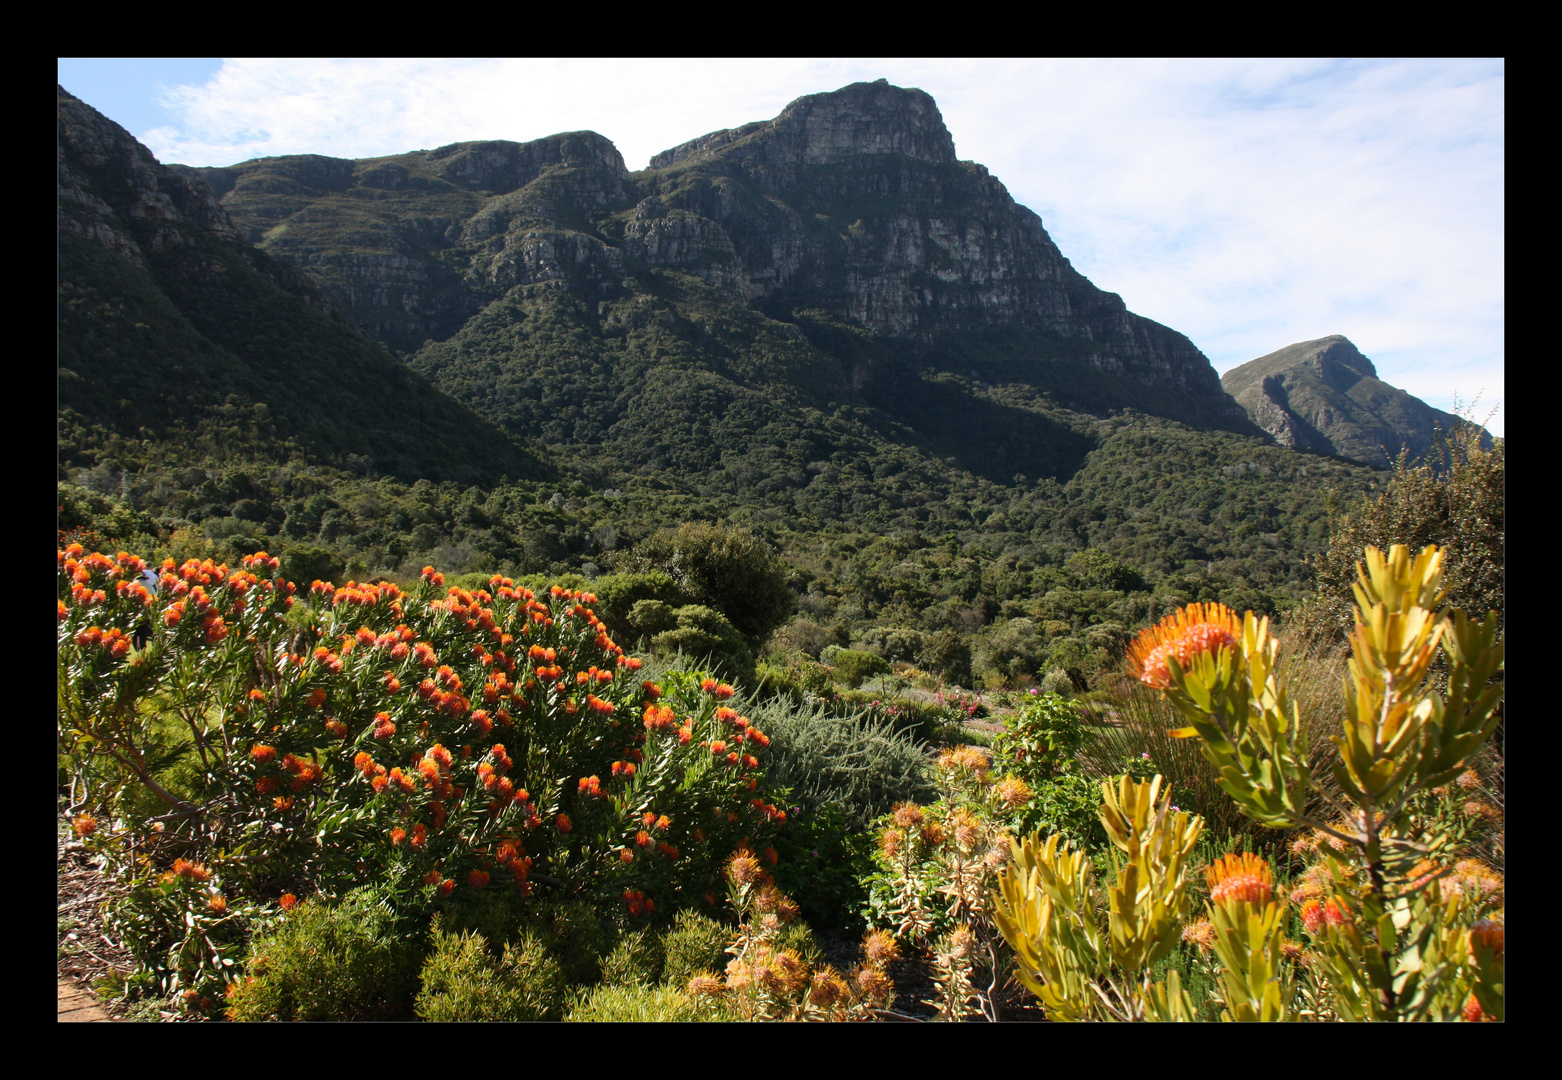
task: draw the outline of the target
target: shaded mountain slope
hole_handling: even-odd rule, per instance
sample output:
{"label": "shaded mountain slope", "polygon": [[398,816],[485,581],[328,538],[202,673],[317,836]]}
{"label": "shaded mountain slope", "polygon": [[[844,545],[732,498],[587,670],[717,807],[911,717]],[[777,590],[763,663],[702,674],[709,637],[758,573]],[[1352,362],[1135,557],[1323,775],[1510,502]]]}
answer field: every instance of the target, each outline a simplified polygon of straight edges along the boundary
{"label": "shaded mountain slope", "polygon": [[97,428],[126,437],[200,441],[210,449],[275,447],[353,469],[468,481],[543,475],[541,456],[439,392],[339,315],[308,278],[245,242],[204,182],[162,167],[128,133],[61,89],[59,93],[59,389],[67,428]]}

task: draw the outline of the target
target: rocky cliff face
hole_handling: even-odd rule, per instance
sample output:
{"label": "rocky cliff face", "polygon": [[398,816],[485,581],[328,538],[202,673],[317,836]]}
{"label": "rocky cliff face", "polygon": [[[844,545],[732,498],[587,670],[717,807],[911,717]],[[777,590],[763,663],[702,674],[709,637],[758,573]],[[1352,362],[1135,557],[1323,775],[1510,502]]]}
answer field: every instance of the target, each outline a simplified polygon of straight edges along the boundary
{"label": "rocky cliff face", "polygon": [[1332,336],[1294,344],[1230,370],[1222,379],[1223,386],[1247,412],[1252,421],[1285,447],[1336,455],[1361,464],[1387,469],[1403,448],[1416,460],[1431,448],[1438,431],[1447,431],[1463,421],[1379,380],[1373,363],[1342,335]]}
{"label": "rocky cliff face", "polygon": [[407,353],[453,334],[467,319],[513,289],[564,289],[593,300],[633,291],[633,275],[656,269],[686,273],[784,322],[794,308],[822,309],[883,337],[935,344],[968,335],[1020,330],[1058,340],[1069,360],[1153,394],[1171,395],[1184,418],[1248,431],[1245,413],[1227,397],[1206,358],[1181,334],[1128,312],[1120,297],[1097,289],[1064,259],[1035,214],[1017,204],[984,167],[957,160],[952,139],[929,95],[879,82],[798,99],[777,118],[703,136],[656,156],[646,172],[629,174],[611,142],[584,131],[528,143],[484,142],[363,161],[305,158],[262,159],[220,170],[202,170],[241,230],[264,249],[309,271],[355,322]]}
{"label": "rocky cliff face", "polygon": [[[239,237],[213,191],[201,180],[164,169],[143,146],[117,125],[60,88],[57,118],[58,229],[103,245],[137,267],[146,265],[143,244],[152,251],[192,243],[196,231],[234,240]],[[146,236],[137,239],[118,218],[158,223]]]}
{"label": "rocky cliff face", "polygon": [[1239,418],[1206,360],[1184,336],[1128,312],[1120,297],[1096,289],[1065,260],[1034,213],[1016,204],[997,180],[978,164],[957,161],[952,140],[931,97],[881,81],[799,99],[774,120],[707,135],[653,158],[651,172],[636,179],[653,193],[636,208],[636,219],[654,221],[681,210],[680,233],[701,237],[693,252],[680,252],[681,265],[771,310],[822,298],[839,315],[883,335],[922,338],[1018,327],[1089,343],[1083,359],[1099,370],[1196,398],[1210,420]]}

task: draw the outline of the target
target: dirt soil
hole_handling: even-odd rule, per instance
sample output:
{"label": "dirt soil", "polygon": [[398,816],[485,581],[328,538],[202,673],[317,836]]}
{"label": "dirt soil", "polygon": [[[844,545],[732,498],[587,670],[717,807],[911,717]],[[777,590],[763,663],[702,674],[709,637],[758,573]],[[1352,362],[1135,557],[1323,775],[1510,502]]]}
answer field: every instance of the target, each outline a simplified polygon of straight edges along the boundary
{"label": "dirt soil", "polygon": [[[68,818],[61,814],[57,829],[58,950],[57,969],[62,1002],[67,993],[67,983],[79,993],[89,993],[110,1021],[132,1019],[124,1003],[99,998],[93,986],[111,974],[127,974],[134,966],[129,952],[106,932],[101,915],[101,906],[117,887],[101,872],[83,845],[71,831]],[[144,1008],[133,1018],[151,1019]],[[173,1012],[162,1014],[165,1019],[175,1018]]]}

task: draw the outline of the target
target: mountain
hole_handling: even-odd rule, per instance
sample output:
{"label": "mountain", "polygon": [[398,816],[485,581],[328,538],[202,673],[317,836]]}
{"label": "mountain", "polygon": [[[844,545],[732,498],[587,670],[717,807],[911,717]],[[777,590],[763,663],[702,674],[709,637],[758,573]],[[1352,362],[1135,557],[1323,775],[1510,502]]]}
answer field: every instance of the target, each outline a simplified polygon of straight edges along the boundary
{"label": "mountain", "polygon": [[59,394],[62,465],[90,463],[104,439],[154,440],[212,449],[242,445],[270,456],[301,454],[309,460],[350,469],[469,482],[546,475],[540,455],[435,389],[346,319],[304,274],[248,244],[204,180],[163,166],[126,131],[60,88],[58,94]]}
{"label": "mountain", "polygon": [[[603,466],[632,472],[667,468],[721,482],[726,471],[786,477],[863,441],[947,460],[993,481],[1071,475],[1092,445],[1071,418],[1131,409],[1206,428],[1259,436],[1187,337],[1128,311],[1119,296],[1098,290],[1064,259],[1038,219],[980,165],[957,160],[951,137],[929,95],[879,82],[801,98],[774,119],[706,135],[657,156],[647,171],[629,173],[612,143],[589,131],[528,142],[477,142],[359,161],[307,156],[262,159],[224,168],[179,170],[212,186],[237,229],[261,250],[312,279],[349,319],[402,354],[433,383],[503,427]],[[845,440],[826,421],[833,416],[852,429]]]}
{"label": "mountain", "polygon": [[875,82],[799,99],[777,118],[695,138],[630,173],[610,141],[586,131],[526,142],[476,142],[359,161],[297,155],[216,168],[163,167],[125,132],[60,90],[60,526],[180,558],[277,552],[320,576],[416,575],[429,562],[450,573],[602,573],[655,530],[689,521],[727,521],[756,531],[784,551],[802,610],[844,643],[874,623],[968,637],[995,619],[1037,619],[1035,634],[1139,620],[1148,610],[1080,599],[1078,610],[1036,605],[1081,548],[1122,560],[1169,596],[1272,608],[1306,591],[1309,556],[1326,545],[1330,503],[1369,491],[1378,477],[1359,465],[1293,454],[1252,424],[1187,337],[1133,314],[1074,270],[1033,215],[979,165],[963,162],[928,95]]}
{"label": "mountain", "polygon": [[1430,450],[1439,431],[1447,432],[1466,421],[1428,405],[1413,396],[1378,379],[1373,363],[1342,335],[1297,343],[1234,368],[1221,377],[1224,389],[1241,404],[1253,422],[1288,448],[1330,454],[1379,469],[1388,469],[1403,448],[1414,461]]}

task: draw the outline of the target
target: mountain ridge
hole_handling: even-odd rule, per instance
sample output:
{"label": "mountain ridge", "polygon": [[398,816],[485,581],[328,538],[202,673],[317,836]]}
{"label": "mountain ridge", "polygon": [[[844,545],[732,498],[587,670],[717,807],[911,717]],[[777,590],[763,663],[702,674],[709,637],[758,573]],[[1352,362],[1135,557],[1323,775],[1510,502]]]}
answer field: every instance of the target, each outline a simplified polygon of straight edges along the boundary
{"label": "mountain ridge", "polygon": [[[1402,449],[1414,461],[1422,459],[1433,447],[1440,432],[1447,433],[1469,421],[1435,408],[1379,379],[1374,364],[1341,334],[1295,343],[1231,369],[1222,378],[1222,386],[1277,443],[1288,448],[1330,454],[1378,469],[1388,469]],[[1490,436],[1482,434],[1482,446],[1491,446]]]}
{"label": "mountain ridge", "polygon": [[[354,321],[405,354],[450,337],[470,318],[514,288],[560,288],[611,301],[637,269],[684,273],[784,323],[798,307],[822,310],[878,336],[914,340],[929,348],[952,335],[1029,331],[1066,341],[1064,348],[1033,344],[1028,350],[1154,390],[1133,404],[1193,422],[1256,434],[1222,390],[1209,361],[1180,333],[1129,312],[1119,296],[1096,289],[1063,258],[1034,213],[1016,203],[983,166],[956,160],[952,139],[930,96],[880,81],[797,99],[775,118],[701,136],[653,158],[653,168],[629,174],[609,141],[589,131],[522,143],[490,141],[352,162],[335,159],[326,185],[319,158],[271,158],[206,171],[240,228],[262,248],[310,273]],[[504,167],[505,161],[544,157],[553,155],[531,174]],[[450,159],[472,164],[458,185]]]}

